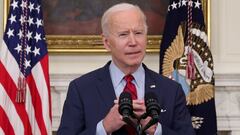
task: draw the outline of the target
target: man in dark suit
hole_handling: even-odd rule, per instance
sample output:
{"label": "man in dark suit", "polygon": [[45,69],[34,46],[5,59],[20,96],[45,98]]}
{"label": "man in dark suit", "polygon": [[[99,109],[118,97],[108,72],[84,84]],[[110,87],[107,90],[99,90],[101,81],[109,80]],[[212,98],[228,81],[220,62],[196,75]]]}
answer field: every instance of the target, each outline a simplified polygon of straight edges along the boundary
{"label": "man in dark suit", "polygon": [[[144,97],[145,93],[152,92],[157,96],[161,109],[159,118],[159,122],[155,124],[146,130],[145,133],[151,135],[191,135],[195,134],[192,127],[189,113],[186,107],[185,97],[181,86],[176,82],[164,77],[149,69],[142,63],[145,53],[147,42],[147,31],[146,18],[142,11],[136,6],[130,4],[122,3],[114,6],[107,10],[102,17],[102,26],[103,34],[102,34],[104,46],[111,54],[112,58],[105,66],[82,76],[74,80],[70,83],[68,92],[64,107],[60,126],[58,132],[59,135],[67,134],[68,135],[103,135],[107,134],[118,135],[126,135],[130,132],[125,127],[126,123],[122,120],[122,116],[118,113],[118,98],[121,93],[129,82],[125,81],[125,76],[132,76],[133,80],[130,81],[134,86],[136,90],[136,95],[137,99],[133,101],[133,107],[134,113],[138,116],[140,116],[146,112],[146,108],[144,104]],[[148,117],[140,121],[143,128],[152,118]]]}

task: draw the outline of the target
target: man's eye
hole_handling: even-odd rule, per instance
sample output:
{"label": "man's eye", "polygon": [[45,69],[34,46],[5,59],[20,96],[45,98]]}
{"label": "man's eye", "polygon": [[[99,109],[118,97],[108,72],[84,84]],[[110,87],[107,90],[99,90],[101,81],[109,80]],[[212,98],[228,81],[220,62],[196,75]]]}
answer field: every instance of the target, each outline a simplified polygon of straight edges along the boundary
{"label": "man's eye", "polygon": [[142,35],[144,33],[141,31],[137,31],[139,32],[135,32],[135,35]]}
{"label": "man's eye", "polygon": [[120,32],[119,37],[125,37],[129,34],[125,33],[121,33]]}

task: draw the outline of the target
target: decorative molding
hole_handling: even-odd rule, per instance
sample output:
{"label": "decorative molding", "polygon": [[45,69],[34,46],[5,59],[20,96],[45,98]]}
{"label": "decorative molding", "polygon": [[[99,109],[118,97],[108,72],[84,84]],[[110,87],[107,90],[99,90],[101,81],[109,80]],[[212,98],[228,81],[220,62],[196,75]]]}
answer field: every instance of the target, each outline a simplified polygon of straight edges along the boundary
{"label": "decorative molding", "polygon": [[60,122],[62,112],[62,108],[65,100],[68,87],[69,84],[71,80],[80,76],[82,75],[76,74],[51,74],[50,77],[51,94],[52,96],[52,130],[55,131],[58,129]]}
{"label": "decorative molding", "polygon": [[[103,46],[101,36],[95,35],[87,35],[69,36],[64,35],[66,36],[47,35],[48,52],[56,54],[63,53],[107,53],[107,51]],[[162,39],[162,35],[150,35],[148,36],[146,52],[149,53],[159,53],[161,40]]]}
{"label": "decorative molding", "polygon": [[[48,50],[49,52],[54,54],[58,54],[63,53],[61,54],[68,53],[76,54],[81,53],[105,53],[107,52],[102,45],[101,36],[97,35],[46,35],[46,37],[48,45]],[[162,35],[149,35],[148,38],[148,43],[146,51],[149,53],[159,53],[160,48],[160,44],[162,37]],[[208,30],[210,32],[210,5],[210,1],[208,0],[201,0],[202,2],[203,8],[204,18],[206,22]],[[9,10],[10,0],[4,0],[4,6],[3,13],[4,11],[3,22],[5,28],[7,18],[7,14]],[[210,33],[207,34],[210,38]]]}
{"label": "decorative molding", "polygon": [[217,122],[218,126],[218,131],[240,131],[240,116],[227,116],[229,117],[225,116],[218,116],[217,120],[218,124]]}
{"label": "decorative molding", "polygon": [[217,87],[222,86],[240,86],[240,74],[216,74],[215,77],[215,84]]}

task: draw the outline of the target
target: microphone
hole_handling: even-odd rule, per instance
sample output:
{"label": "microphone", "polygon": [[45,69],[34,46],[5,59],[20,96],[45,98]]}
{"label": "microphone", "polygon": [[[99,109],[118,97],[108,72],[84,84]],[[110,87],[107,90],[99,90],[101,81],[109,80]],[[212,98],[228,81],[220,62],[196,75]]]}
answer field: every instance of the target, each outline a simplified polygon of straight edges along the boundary
{"label": "microphone", "polygon": [[145,97],[145,101],[146,111],[148,115],[154,119],[158,119],[159,118],[160,110],[160,106],[158,102],[157,95],[156,97],[155,93],[151,92],[147,93],[146,93]]}
{"label": "microphone", "polygon": [[120,95],[119,102],[119,106],[118,110],[120,114],[124,117],[128,117],[132,115],[133,113],[133,109],[131,95],[129,92],[122,92]]}
{"label": "microphone", "polygon": [[157,96],[152,92],[148,92],[147,94],[146,92],[145,98],[146,114],[152,118],[147,124],[144,128],[143,127],[141,132],[142,133],[147,129],[158,122],[159,121],[160,107],[159,102],[158,104]]}
{"label": "microphone", "polygon": [[135,128],[135,130],[137,126],[130,118],[131,116],[135,116],[133,114],[133,110],[132,101],[131,94],[128,92],[122,92],[120,95],[119,102],[119,106],[118,110],[119,112],[123,117],[123,121],[125,122],[129,125]]}

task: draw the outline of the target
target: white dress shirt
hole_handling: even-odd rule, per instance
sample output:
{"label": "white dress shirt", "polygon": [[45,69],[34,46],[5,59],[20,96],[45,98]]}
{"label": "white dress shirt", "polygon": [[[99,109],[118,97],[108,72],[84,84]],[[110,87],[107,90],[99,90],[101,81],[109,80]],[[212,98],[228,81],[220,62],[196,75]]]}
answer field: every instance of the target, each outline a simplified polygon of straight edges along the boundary
{"label": "white dress shirt", "polygon": [[[123,79],[125,75],[114,63],[113,61],[112,61],[109,67],[110,74],[111,78],[115,93],[116,97],[119,97],[123,90],[126,84],[126,81]],[[135,85],[136,86],[138,99],[144,99],[145,89],[145,71],[142,65],[131,75],[135,78],[132,81]],[[100,120],[102,121],[98,122],[96,129],[96,135],[107,135],[102,122],[104,120]],[[159,122],[156,130],[154,134],[155,135],[162,135],[162,127],[160,123]]]}

